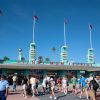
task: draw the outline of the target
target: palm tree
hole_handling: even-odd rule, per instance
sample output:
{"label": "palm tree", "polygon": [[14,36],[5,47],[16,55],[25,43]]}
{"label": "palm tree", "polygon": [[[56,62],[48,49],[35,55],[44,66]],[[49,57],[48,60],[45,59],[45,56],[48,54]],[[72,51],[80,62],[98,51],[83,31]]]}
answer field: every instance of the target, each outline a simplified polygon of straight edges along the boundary
{"label": "palm tree", "polygon": [[3,60],[6,61],[7,61],[11,59],[6,56],[5,57],[4,55]]}
{"label": "palm tree", "polygon": [[39,63],[43,63],[43,58],[44,57],[40,56],[38,58]]}
{"label": "palm tree", "polygon": [[50,60],[49,58],[45,58],[45,60],[47,63],[51,61]]}

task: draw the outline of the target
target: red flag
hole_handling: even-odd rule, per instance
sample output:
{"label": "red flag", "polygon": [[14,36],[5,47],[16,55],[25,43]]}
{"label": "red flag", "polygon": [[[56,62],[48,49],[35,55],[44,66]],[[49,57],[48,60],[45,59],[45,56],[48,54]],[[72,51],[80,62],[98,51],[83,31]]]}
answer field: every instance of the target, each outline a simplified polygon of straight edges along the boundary
{"label": "red flag", "polygon": [[92,30],[92,26],[93,25],[89,24],[89,29]]}
{"label": "red flag", "polygon": [[0,11],[0,16],[3,14],[1,10]]}
{"label": "red flag", "polygon": [[34,16],[35,19],[38,20],[38,16]]}

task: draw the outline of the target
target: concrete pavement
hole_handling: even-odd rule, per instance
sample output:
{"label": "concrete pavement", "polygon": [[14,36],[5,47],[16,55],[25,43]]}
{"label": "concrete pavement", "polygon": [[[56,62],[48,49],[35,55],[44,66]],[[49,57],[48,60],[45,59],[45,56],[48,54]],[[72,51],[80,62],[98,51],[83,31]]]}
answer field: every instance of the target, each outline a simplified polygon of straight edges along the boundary
{"label": "concrete pavement", "polygon": [[7,98],[7,100],[41,100],[39,98],[35,97],[28,96],[28,98],[27,99],[23,97],[23,95],[22,86],[17,86],[17,91],[15,92],[12,91],[12,86],[10,86],[9,94]]}
{"label": "concrete pavement", "polygon": [[[51,94],[47,94],[43,95],[40,93],[41,94],[37,97],[33,97],[29,96],[28,97],[27,99],[23,97],[22,92],[22,86],[18,86],[17,88],[17,92],[12,92],[12,88],[10,86],[9,96],[8,94],[7,100],[50,100],[50,98],[49,98]],[[57,100],[80,100],[80,99],[77,94],[73,93],[72,93],[69,91],[67,95],[63,95],[65,94],[61,92],[57,93],[56,94]],[[100,100],[100,90],[97,94],[97,99],[95,100]],[[82,100],[86,100],[86,97],[84,96],[83,95]],[[71,85],[70,88],[69,90],[71,90]]]}

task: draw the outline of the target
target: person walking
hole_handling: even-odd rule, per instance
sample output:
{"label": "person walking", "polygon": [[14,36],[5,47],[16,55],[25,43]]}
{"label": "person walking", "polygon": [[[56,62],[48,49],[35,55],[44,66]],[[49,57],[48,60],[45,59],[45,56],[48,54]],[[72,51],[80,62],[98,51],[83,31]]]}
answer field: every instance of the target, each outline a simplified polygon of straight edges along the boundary
{"label": "person walking", "polygon": [[30,80],[30,76],[27,76],[27,87],[26,92],[27,90],[27,95],[32,95],[32,92]]}
{"label": "person walking", "polygon": [[[96,100],[96,92],[99,87],[99,85],[93,76],[93,78],[91,76],[86,80],[88,85],[88,93],[91,99],[92,98],[93,100]],[[92,79],[91,78],[92,78]],[[91,79],[91,80],[90,80]]]}
{"label": "person walking", "polygon": [[38,96],[39,95],[38,90],[39,80],[40,79],[36,78],[35,79],[36,88],[35,86],[36,91],[35,89],[35,94]]}
{"label": "person walking", "polygon": [[81,100],[82,96],[84,90],[87,98],[87,100],[89,100],[87,88],[86,78],[85,78],[83,74],[81,80],[80,78],[81,88],[81,92],[79,97],[80,97]]}
{"label": "person walking", "polygon": [[78,88],[77,93],[81,92],[82,86],[81,85],[81,81],[80,81],[82,77],[81,74],[78,78]]}
{"label": "person walking", "polygon": [[31,76],[30,81],[31,86],[33,94],[33,98],[35,95],[36,87],[35,89],[36,85],[35,80],[36,80],[34,76]]}
{"label": "person walking", "polygon": [[25,75],[22,81],[23,89],[23,95],[26,99],[27,97],[27,90],[26,92],[28,84],[28,80],[26,76]]}
{"label": "person walking", "polygon": [[13,82],[13,92],[17,91],[16,90],[16,86],[17,80],[17,76],[14,74],[13,78],[12,76]]}
{"label": "person walking", "polygon": [[54,100],[58,99],[57,98],[55,95],[55,83],[53,79],[53,78],[50,79],[51,89],[51,93],[52,93],[50,97],[50,99],[54,98]]}
{"label": "person walking", "polygon": [[46,75],[46,90],[49,94],[51,90],[50,87],[50,77]]}
{"label": "person walking", "polygon": [[60,78],[61,77],[57,78],[57,83],[58,91],[61,91],[61,79]]}
{"label": "person walking", "polygon": [[44,95],[46,92],[47,81],[47,77],[49,76],[46,75],[43,80],[42,85],[42,89]]}
{"label": "person walking", "polygon": [[65,75],[62,80],[62,88],[65,95],[67,94],[68,90],[68,80]]}
{"label": "person walking", "polygon": [[71,80],[73,87],[73,92],[77,93],[76,89],[77,79],[74,75],[73,78]]}
{"label": "person walking", "polygon": [[7,80],[6,80],[4,75],[1,75],[0,78],[0,100],[6,100],[8,93],[9,84]]}

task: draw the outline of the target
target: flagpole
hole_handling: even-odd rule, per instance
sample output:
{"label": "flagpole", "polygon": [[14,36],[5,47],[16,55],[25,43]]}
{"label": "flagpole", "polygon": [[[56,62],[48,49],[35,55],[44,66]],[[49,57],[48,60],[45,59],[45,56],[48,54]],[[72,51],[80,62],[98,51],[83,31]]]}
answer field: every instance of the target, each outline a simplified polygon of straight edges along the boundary
{"label": "flagpole", "polygon": [[92,50],[92,39],[91,36],[92,38],[91,33],[91,27],[90,30],[90,46]]}
{"label": "flagpole", "polygon": [[65,23],[66,25],[65,20],[64,18],[64,44],[66,47],[66,34],[65,34],[66,32],[65,25],[66,27]]}
{"label": "flagpole", "polygon": [[33,42],[34,44],[34,39],[35,27],[35,18],[34,16],[33,25]]}

